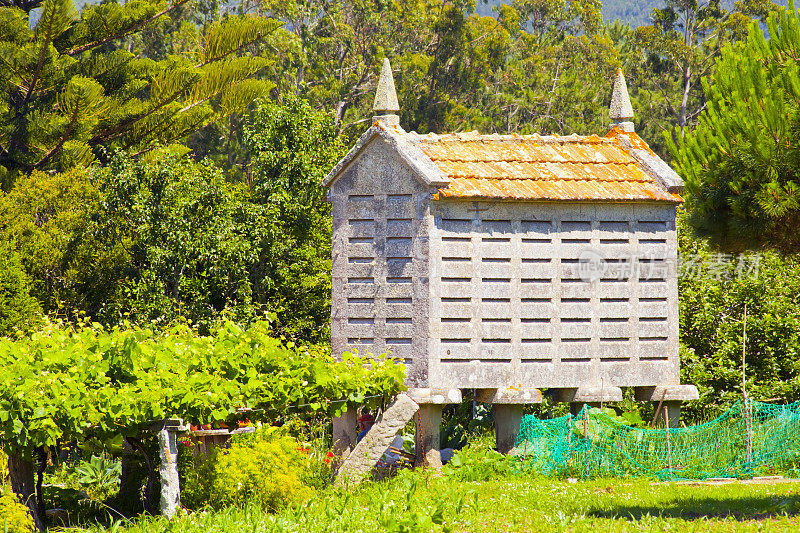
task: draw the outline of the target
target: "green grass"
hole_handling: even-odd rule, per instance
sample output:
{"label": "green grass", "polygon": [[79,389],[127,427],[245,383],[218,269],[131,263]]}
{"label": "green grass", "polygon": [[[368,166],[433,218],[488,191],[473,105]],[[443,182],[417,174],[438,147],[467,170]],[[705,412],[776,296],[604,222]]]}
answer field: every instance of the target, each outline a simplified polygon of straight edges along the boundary
{"label": "green grass", "polygon": [[406,472],[387,482],[367,483],[351,491],[328,489],[319,493],[305,506],[272,516],[253,507],[233,508],[217,512],[192,512],[179,517],[170,523],[160,518],[143,518],[131,525],[116,524],[111,528],[94,531],[116,530],[131,533],[151,533],[163,531],[186,533],[295,531],[300,532],[450,531],[501,532],[524,531],[795,531],[800,530],[800,484],[697,486],[654,484],[647,480],[600,480],[571,483],[558,480],[522,478],[507,474],[482,481],[461,481],[429,471]]}

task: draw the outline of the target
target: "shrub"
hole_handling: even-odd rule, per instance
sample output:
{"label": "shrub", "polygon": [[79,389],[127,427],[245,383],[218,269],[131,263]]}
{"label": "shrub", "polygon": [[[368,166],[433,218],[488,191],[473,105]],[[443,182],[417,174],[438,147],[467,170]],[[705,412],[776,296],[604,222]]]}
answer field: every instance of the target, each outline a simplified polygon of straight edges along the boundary
{"label": "shrub", "polygon": [[314,491],[302,481],[306,464],[306,450],[294,439],[284,435],[277,429],[270,427],[257,430],[255,434],[234,440],[229,449],[214,448],[208,453],[197,457],[194,462],[194,469],[185,473],[182,490],[183,502],[188,508],[199,508],[207,505],[216,509],[231,506],[241,506],[247,503],[254,504],[270,512],[278,512],[288,507],[303,504]]}
{"label": "shrub", "polygon": [[0,489],[0,526],[6,533],[27,533],[35,531],[33,521],[29,514],[26,506],[21,503],[16,495],[8,488]]}

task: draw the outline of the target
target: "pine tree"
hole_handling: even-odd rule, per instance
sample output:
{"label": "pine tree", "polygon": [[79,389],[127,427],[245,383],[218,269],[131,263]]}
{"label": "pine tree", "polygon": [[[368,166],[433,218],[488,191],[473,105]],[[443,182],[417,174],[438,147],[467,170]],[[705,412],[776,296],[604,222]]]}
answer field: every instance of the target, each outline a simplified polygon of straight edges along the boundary
{"label": "pine tree", "polygon": [[723,49],[714,74],[703,84],[708,103],[695,131],[676,144],[669,142],[677,170],[686,179],[690,223],[699,235],[710,238],[718,247],[732,252],[768,246],[787,253],[800,251],[800,66],[800,19],[792,1],[788,10],[770,13],[768,24],[770,39],[766,38],[757,24],[752,24],[746,42],[730,45]]}
{"label": "pine tree", "polygon": [[230,16],[199,29],[190,23],[181,29],[185,41],[191,44],[182,52],[157,60],[133,52],[130,45],[131,38],[158,20],[169,16],[188,1],[145,0],[120,4],[115,0],[86,8],[78,15],[71,0],[42,0],[39,20],[31,29],[28,12],[36,2],[12,1],[21,7],[0,7],[0,182],[7,190],[18,175],[37,170],[62,170],[91,162],[100,152],[100,147],[129,149],[134,154],[145,152],[160,144],[175,142],[204,126],[241,111],[256,98],[265,95],[273,85],[254,76],[270,62],[267,58],[245,54],[248,47],[279,29],[280,23],[266,17]]}

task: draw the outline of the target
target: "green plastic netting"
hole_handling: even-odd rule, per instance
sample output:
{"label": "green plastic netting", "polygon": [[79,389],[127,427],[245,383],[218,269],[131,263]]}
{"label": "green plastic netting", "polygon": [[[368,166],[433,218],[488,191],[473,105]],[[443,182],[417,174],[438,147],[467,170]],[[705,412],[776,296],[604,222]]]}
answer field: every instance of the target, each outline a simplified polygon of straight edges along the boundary
{"label": "green plastic netting", "polygon": [[720,417],[701,425],[668,429],[641,429],[625,425],[611,410],[586,407],[577,415],[543,420],[530,415],[523,417],[517,444],[517,453],[521,455],[521,467],[523,471],[562,477],[634,477],[653,476],[662,480],[731,477],[743,478],[792,471],[800,462],[800,402],[786,405],[774,405],[749,400],[746,404],[740,401]]}

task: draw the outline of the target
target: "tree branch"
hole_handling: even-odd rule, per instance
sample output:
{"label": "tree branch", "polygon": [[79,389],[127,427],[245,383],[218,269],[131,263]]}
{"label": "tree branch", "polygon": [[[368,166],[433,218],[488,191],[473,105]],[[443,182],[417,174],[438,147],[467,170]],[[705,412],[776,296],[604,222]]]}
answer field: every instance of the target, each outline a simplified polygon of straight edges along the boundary
{"label": "tree branch", "polygon": [[134,33],[147,24],[165,15],[189,1],[187,0],[178,0],[173,5],[147,19],[137,22],[117,33],[100,40],[88,43],[64,52],[67,55],[72,56],[121,38],[125,37]]}

